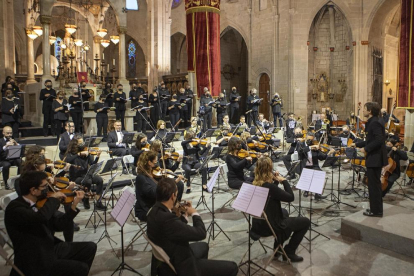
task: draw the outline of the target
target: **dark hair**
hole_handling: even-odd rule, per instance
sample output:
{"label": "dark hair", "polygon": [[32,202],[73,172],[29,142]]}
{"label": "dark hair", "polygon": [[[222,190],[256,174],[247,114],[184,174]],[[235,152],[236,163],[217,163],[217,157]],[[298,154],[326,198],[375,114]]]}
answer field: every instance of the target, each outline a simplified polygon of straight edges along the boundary
{"label": "dark hair", "polygon": [[393,144],[394,147],[397,143],[397,140],[393,138],[389,138],[391,139],[388,139],[388,143],[389,141],[392,145]]}
{"label": "dark hair", "polygon": [[66,121],[65,124],[65,126],[69,126],[69,124],[74,123],[73,121]]}
{"label": "dark hair", "polygon": [[368,102],[364,104],[366,105],[365,106],[368,112],[369,111],[370,111],[372,115],[372,116],[377,117],[380,115],[380,111],[381,109],[380,105],[376,102]]}
{"label": "dark hair", "polygon": [[172,194],[176,192],[177,190],[177,186],[173,178],[161,178],[161,180],[157,183],[156,194],[156,200],[159,202],[164,202],[169,200]]}
{"label": "dark hair", "polygon": [[139,133],[137,136],[135,145],[138,150],[141,150],[142,149],[141,140],[146,137],[148,137],[143,133]]}
{"label": "dark hair", "polygon": [[44,84],[45,82],[45,84],[49,82],[53,82],[49,79],[48,79],[46,80],[45,80]]}
{"label": "dark hair", "polygon": [[102,94],[99,96],[99,99],[103,99],[106,98],[106,95]]}
{"label": "dark hair", "polygon": [[26,161],[28,161],[30,159],[37,158],[40,154],[42,150],[45,150],[45,148],[38,145],[35,145],[29,148],[28,149],[25,155],[26,157]]}
{"label": "dark hair", "polygon": [[235,137],[231,137],[228,142],[228,151],[229,153],[233,153],[236,149],[237,151],[237,146],[243,142],[239,139],[241,138]]}
{"label": "dark hair", "polygon": [[119,83],[118,85],[117,83],[117,88],[121,86],[123,87],[123,85]]}
{"label": "dark hair", "polygon": [[21,175],[19,182],[20,189],[21,191],[21,195],[26,195],[30,193],[30,189],[33,188],[37,188],[42,184],[43,180],[47,179],[48,175],[44,172],[34,171],[30,171]]}
{"label": "dark hair", "polygon": [[5,80],[5,83],[8,83],[11,78],[11,76],[7,76]]}
{"label": "dark hair", "polygon": [[32,171],[36,171],[38,167],[44,164],[46,164],[46,161],[44,157],[37,155],[29,159],[26,159],[24,163],[21,168],[21,171],[22,175],[28,172]]}
{"label": "dark hair", "polygon": [[9,89],[6,89],[4,94],[7,98],[8,94],[12,94],[13,96],[13,91]]}
{"label": "dark hair", "polygon": [[82,135],[78,134],[75,134],[73,138],[69,143],[67,148],[67,152],[65,153],[77,154],[79,151],[79,144],[78,139],[82,138]]}
{"label": "dark hair", "polygon": [[140,155],[136,165],[137,165],[137,172],[141,174],[151,173],[150,172],[151,168],[148,166],[148,162],[151,161],[151,162],[157,158],[158,154],[158,153],[151,151],[145,151]]}

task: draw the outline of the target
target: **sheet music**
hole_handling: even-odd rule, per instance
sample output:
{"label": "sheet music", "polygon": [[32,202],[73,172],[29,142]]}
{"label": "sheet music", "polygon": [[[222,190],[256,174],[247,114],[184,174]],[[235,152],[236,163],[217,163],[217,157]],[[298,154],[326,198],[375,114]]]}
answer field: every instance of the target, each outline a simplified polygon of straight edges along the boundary
{"label": "sheet music", "polygon": [[309,169],[304,168],[297,184],[296,183],[296,188],[314,193],[321,194],[323,193],[323,191],[325,183],[326,172],[322,171],[315,170]]}
{"label": "sheet music", "polygon": [[256,216],[260,217],[264,209],[266,203],[269,190],[266,188],[261,187],[252,185],[244,182],[239,192],[237,197],[232,206],[234,209]]}
{"label": "sheet music", "polygon": [[211,176],[210,180],[207,184],[207,189],[209,193],[211,193],[213,188],[214,188],[214,186],[218,177],[220,171],[219,168],[217,168],[214,173],[212,177]]}
{"label": "sheet music", "polygon": [[122,194],[122,196],[120,197],[111,213],[111,215],[120,226],[124,225],[135,203],[136,198],[133,189],[129,186]]}

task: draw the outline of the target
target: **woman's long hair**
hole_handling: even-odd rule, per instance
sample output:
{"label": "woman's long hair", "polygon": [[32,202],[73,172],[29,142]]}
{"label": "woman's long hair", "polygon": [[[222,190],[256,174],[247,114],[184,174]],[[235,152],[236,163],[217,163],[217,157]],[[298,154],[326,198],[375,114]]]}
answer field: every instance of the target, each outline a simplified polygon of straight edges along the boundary
{"label": "woman's long hair", "polygon": [[242,143],[240,139],[241,138],[235,137],[231,137],[228,142],[228,152],[232,154],[238,149],[238,145]]}
{"label": "woman's long hair", "polygon": [[151,175],[151,171],[152,169],[148,164],[149,161],[153,161],[156,159],[157,155],[158,154],[152,151],[144,151],[140,156],[137,163],[137,172],[138,174],[142,174]]}
{"label": "woman's long hair", "polygon": [[22,165],[21,170],[21,174],[23,174],[30,171],[36,171],[38,167],[44,164],[46,164],[45,158],[39,155],[37,156],[25,161]]}
{"label": "woman's long hair", "polygon": [[161,151],[162,145],[162,141],[160,140],[155,140],[151,143],[150,150],[155,152],[158,153]]}
{"label": "woman's long hair", "polygon": [[273,165],[272,160],[268,157],[260,157],[257,162],[256,165],[255,172],[254,170],[255,175],[253,183],[253,185],[257,186],[261,186],[265,183],[272,183],[273,181]]}
{"label": "woman's long hair", "polygon": [[73,154],[77,154],[79,151],[79,144],[78,139],[82,138],[82,136],[77,134],[73,136],[73,138],[68,145],[67,151],[66,154],[70,153]]}
{"label": "woman's long hair", "polygon": [[136,148],[139,150],[143,149],[142,148],[141,140],[146,137],[148,137],[143,133],[139,133],[137,136],[137,138],[135,144]]}

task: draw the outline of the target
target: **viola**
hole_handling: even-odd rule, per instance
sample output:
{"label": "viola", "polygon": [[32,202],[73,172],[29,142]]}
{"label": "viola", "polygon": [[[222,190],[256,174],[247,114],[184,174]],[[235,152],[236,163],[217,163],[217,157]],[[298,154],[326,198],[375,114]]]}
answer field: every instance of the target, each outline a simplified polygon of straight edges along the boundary
{"label": "viola", "polygon": [[200,145],[204,146],[207,145],[208,142],[207,139],[203,139],[195,138],[189,143],[193,146],[196,146],[200,144]]}
{"label": "viola", "polygon": [[258,153],[254,151],[247,151],[243,149],[241,149],[238,153],[237,155],[238,157],[243,159],[247,157],[249,157],[253,158],[253,159],[258,157]]}
{"label": "viola", "polygon": [[165,155],[160,158],[162,159],[170,159],[177,160],[179,157],[179,153],[177,152],[173,152],[168,155],[169,154],[163,154]]}
{"label": "viola", "polygon": [[[178,177],[179,175],[174,173],[172,170],[166,169],[162,169],[159,167],[152,169],[152,175],[155,179],[159,179],[163,177],[172,178]],[[188,180],[184,178],[184,181],[186,181]]]}
{"label": "viola", "polygon": [[[67,197],[61,199],[61,203],[65,205],[66,204],[72,204],[73,201],[76,195],[76,193],[68,189],[63,189],[58,191],[62,193]],[[49,191],[46,198],[39,200],[36,203],[36,208],[40,208],[43,207],[49,197],[50,197],[55,193],[51,191]],[[85,193],[85,197],[91,197],[95,194],[89,193]]]}
{"label": "viola", "polygon": [[[61,169],[65,168],[65,167],[67,164],[68,163],[60,160],[58,160],[53,162],[54,164],[54,168],[57,169]],[[80,168],[80,166],[72,164],[70,164],[70,166],[78,169]]]}

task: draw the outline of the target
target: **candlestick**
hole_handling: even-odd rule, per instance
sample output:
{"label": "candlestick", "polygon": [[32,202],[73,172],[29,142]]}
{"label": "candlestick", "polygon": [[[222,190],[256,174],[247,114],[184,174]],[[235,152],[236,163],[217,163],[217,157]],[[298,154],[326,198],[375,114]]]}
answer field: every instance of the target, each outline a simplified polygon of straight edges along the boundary
{"label": "candlestick", "polygon": [[115,67],[115,59],[113,59],[113,64]]}
{"label": "candlestick", "polygon": [[103,60],[104,58],[104,52],[102,58]]}

